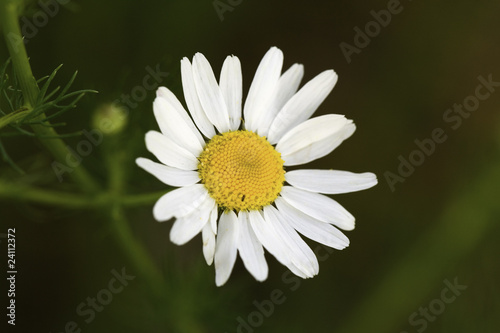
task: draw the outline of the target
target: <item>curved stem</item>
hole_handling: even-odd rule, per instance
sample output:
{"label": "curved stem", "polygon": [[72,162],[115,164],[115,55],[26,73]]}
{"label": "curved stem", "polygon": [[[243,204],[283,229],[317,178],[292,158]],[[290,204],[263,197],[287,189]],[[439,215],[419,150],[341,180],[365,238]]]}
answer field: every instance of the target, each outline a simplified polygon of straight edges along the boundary
{"label": "curved stem", "polygon": [[[32,73],[18,21],[18,14],[22,5],[22,1],[10,0],[0,0],[0,18],[1,26],[12,61],[15,73],[20,85],[23,94],[25,106],[29,111],[33,108],[37,99],[40,90]],[[59,163],[66,165],[67,158],[73,156],[61,138],[57,138],[58,134],[52,127],[39,125],[32,125],[32,128],[37,135],[40,141]],[[92,178],[84,168],[80,165],[72,170],[70,176],[79,186],[83,190],[87,192],[97,192],[101,186]],[[44,114],[41,114],[40,119],[46,118]]]}
{"label": "curved stem", "polygon": [[114,204],[111,209],[110,214],[112,225],[115,231],[115,235],[121,246],[123,251],[127,254],[135,267],[136,270],[141,272],[142,275],[146,277],[147,281],[146,284],[152,293],[152,295],[165,295],[165,283],[164,279],[142,244],[134,238],[122,209],[119,204]]}
{"label": "curved stem", "polygon": [[202,333],[206,331],[195,321],[191,317],[187,317],[185,312],[178,308],[174,301],[173,295],[174,291],[169,288],[165,279],[147,251],[145,249],[142,243],[137,240],[134,236],[125,217],[122,207],[118,204],[114,204],[111,209],[110,214],[115,233],[114,234],[118,242],[131,261],[136,271],[145,279],[144,284],[153,297],[154,302],[158,305],[159,315],[164,317],[166,322],[175,332],[192,333]]}
{"label": "curved stem", "polygon": [[110,198],[112,203],[110,213],[113,229],[118,242],[133,264],[135,268],[145,280],[145,285],[152,297],[159,315],[166,319],[166,323],[176,332],[191,333],[202,333],[203,331],[197,322],[180,309],[175,302],[177,291],[170,287],[165,278],[144,246],[134,235],[126,218],[123,204],[134,205],[154,202],[166,192],[149,193],[142,195],[123,196],[127,179],[126,169],[122,166],[130,163],[127,152],[116,148],[123,145],[123,141],[119,136],[110,136],[104,144],[105,159],[108,170],[108,185]]}
{"label": "curved stem", "polygon": [[111,206],[106,208],[109,212],[116,237],[123,250],[128,256],[138,271],[142,273],[148,281],[147,284],[152,292],[152,295],[163,295],[165,291],[165,282],[160,272],[143,246],[133,235],[130,229],[128,221],[126,220],[120,198],[124,191],[127,175],[123,167],[127,162],[127,155],[125,151],[116,148],[122,144],[118,136],[109,136],[103,146],[108,175],[108,192],[110,199]]}
{"label": "curved stem", "polygon": [[0,197],[1,199],[25,202],[31,202],[74,209],[95,208],[105,205],[109,200],[106,194],[87,196],[57,191],[34,188],[22,185],[5,183],[0,182]]}

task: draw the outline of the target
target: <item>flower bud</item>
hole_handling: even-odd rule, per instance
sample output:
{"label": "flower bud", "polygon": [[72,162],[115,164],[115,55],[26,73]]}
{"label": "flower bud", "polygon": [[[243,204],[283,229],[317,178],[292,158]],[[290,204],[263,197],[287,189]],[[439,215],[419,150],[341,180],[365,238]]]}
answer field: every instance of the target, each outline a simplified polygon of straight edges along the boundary
{"label": "flower bud", "polygon": [[126,127],[127,123],[127,112],[121,107],[115,104],[110,103],[106,103],[97,108],[93,116],[92,123],[93,127],[100,130],[103,134],[108,135],[118,134]]}

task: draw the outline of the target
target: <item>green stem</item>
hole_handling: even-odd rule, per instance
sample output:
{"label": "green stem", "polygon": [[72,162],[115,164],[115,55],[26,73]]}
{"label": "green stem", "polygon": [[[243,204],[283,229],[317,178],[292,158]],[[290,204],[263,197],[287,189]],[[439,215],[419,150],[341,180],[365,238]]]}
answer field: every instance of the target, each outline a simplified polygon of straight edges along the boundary
{"label": "green stem", "polygon": [[39,92],[38,86],[32,73],[27,54],[18,22],[18,17],[20,10],[21,12],[22,1],[10,0],[0,0],[0,19],[2,23],[3,32],[9,52],[11,56],[15,72],[20,84],[27,107],[33,107]]}
{"label": "green stem", "polygon": [[122,197],[127,181],[126,169],[122,166],[131,162],[127,156],[127,151],[116,149],[123,144],[124,139],[117,135],[112,135],[104,142],[105,159],[108,171],[108,185],[110,198],[112,202],[110,213],[114,234],[123,250],[128,256],[137,271],[144,280],[144,284],[155,302],[158,315],[165,318],[172,331],[187,333],[202,333],[203,331],[193,319],[182,312],[174,300],[176,295],[167,282],[143,244],[134,236],[123,210],[123,204],[134,205],[153,202],[166,192]]}
{"label": "green stem", "polygon": [[128,222],[125,217],[122,208],[116,203],[111,209],[110,214],[115,233],[114,233],[123,250],[129,257],[136,270],[146,277],[147,282],[146,284],[152,293],[152,295],[156,295],[162,298],[165,294],[165,281],[162,275],[141,243],[135,239],[129,226]]}
{"label": "green stem", "polygon": [[[30,110],[34,107],[40,90],[32,73],[18,21],[18,14],[22,5],[22,1],[10,0],[0,0],[0,18],[1,26],[12,61],[15,73],[20,85],[23,94],[25,106]],[[66,159],[71,153],[62,139],[57,138],[58,134],[52,127],[40,125],[32,125],[32,128],[40,141],[59,163],[66,165]],[[84,168],[80,165],[70,173],[70,177],[79,185],[81,189],[87,192],[97,192],[101,186],[92,178]],[[44,119],[46,115],[42,114],[39,119]]]}
{"label": "green stem", "polygon": [[169,191],[161,191],[157,192],[147,193],[142,194],[128,195],[122,197],[121,202],[124,206],[128,206],[131,207],[151,204],[155,203],[160,197],[168,192]]}
{"label": "green stem", "polygon": [[29,115],[29,111],[15,111],[11,113],[4,116],[0,118],[0,129],[4,127],[13,122],[15,122],[19,120],[22,120],[28,113]]}
{"label": "green stem", "polygon": [[4,183],[0,183],[0,198],[7,200],[25,202],[30,202],[60,207],[77,209],[94,208],[104,206],[109,200],[106,195],[94,195],[90,196],[78,195],[70,193],[34,188],[22,185]]}
{"label": "green stem", "polygon": [[0,182],[0,199],[22,202],[30,202],[59,207],[80,209],[89,208],[99,208],[108,206],[111,202],[118,202],[121,206],[134,207],[145,205],[150,205],[156,202],[166,191],[153,192],[149,193],[128,195],[124,195],[105,193],[98,195],[85,195],[69,193],[65,192],[35,188],[24,185]]}
{"label": "green stem", "polygon": [[114,204],[111,210],[111,217],[114,234],[121,246],[123,251],[127,254],[139,275],[145,279],[144,284],[150,293],[157,306],[159,311],[158,315],[164,317],[166,322],[175,332],[192,333],[202,333],[206,331],[191,317],[186,317],[186,312],[179,308],[172,297],[174,293],[169,289],[165,279],[151,258],[151,256],[134,236],[124,215],[124,212],[118,204]]}
{"label": "green stem", "polygon": [[106,165],[108,169],[108,191],[117,198],[123,194],[127,175],[124,165],[127,165],[127,150],[119,149],[120,145],[119,137],[113,135],[109,135],[103,145],[104,157]]}
{"label": "green stem", "polygon": [[119,136],[113,135],[108,137],[103,146],[108,174],[108,193],[111,205],[108,209],[112,222],[112,226],[115,231],[115,235],[123,250],[131,260],[135,267],[142,275],[146,277],[148,287],[153,295],[164,295],[165,291],[165,282],[160,272],[143,246],[139,241],[135,239],[130,229],[128,221],[126,220],[120,198],[125,190],[127,175],[123,166],[127,164],[128,160],[126,151],[118,149],[123,143]]}

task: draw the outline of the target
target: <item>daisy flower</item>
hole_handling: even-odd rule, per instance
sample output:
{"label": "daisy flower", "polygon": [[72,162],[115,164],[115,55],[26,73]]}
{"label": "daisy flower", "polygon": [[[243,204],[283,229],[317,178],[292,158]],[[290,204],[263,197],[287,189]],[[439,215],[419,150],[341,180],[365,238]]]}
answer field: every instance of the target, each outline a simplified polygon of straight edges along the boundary
{"label": "daisy flower", "polygon": [[184,95],[189,114],[171,91],[164,87],[158,88],[153,110],[161,132],[149,131],[145,137],[146,147],[161,163],[142,158],[135,160],[138,165],[164,183],[178,188],[162,196],[153,207],[154,218],[160,222],[176,218],[169,236],[173,243],[183,245],[201,232],[204,256],[208,265],[215,261],[216,285],[221,286],[228,280],[239,253],[247,270],[259,281],[267,279],[268,267],[264,253],[264,248],[297,276],[308,278],[318,275],[319,267],[316,256],[299,234],[325,245],[339,250],[349,246],[349,240],[339,229],[350,230],[354,228],[355,218],[336,201],[322,194],[337,194],[367,189],[378,183],[374,173],[353,173],[345,171],[300,169],[288,171],[284,168],[307,163],[329,154],[355,131],[355,124],[343,115],[329,114],[309,119],[337,83],[337,75],[332,69],[322,72],[298,90],[303,74],[303,65],[295,64],[282,74],[283,52],[273,46],[261,60],[252,82],[245,102],[242,107],[242,75],[240,61],[235,55],[225,58],[218,83],[208,60],[198,52],[191,62],[186,58],[181,59],[181,72]]}

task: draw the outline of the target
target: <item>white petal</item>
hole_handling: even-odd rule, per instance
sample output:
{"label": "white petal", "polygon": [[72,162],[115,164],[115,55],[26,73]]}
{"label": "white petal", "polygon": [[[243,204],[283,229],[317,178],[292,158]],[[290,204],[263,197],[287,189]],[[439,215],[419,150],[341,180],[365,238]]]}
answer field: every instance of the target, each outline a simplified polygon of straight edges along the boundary
{"label": "white petal", "polygon": [[353,134],[355,130],[355,126],[349,119],[347,125],[336,134],[331,136],[331,142],[327,139],[322,140],[314,142],[313,152],[313,156],[307,148],[303,150],[297,151],[293,154],[286,156],[284,165],[287,166],[303,164],[308,162],[322,157],[327,155],[339,146],[342,142]]}
{"label": "white petal", "polygon": [[[180,146],[189,151],[196,156],[200,154],[204,146],[200,142],[201,135],[196,128],[193,129],[190,125],[167,99],[159,96],[153,101],[153,108],[155,116],[160,126],[162,133]],[[195,127],[191,120],[189,120],[193,127]],[[187,113],[183,113],[187,116]]]}
{"label": "white petal", "polygon": [[291,185],[297,188],[314,192],[329,194],[336,194],[354,192],[370,188],[377,184],[377,179],[375,174],[369,172],[363,173],[354,173],[346,171],[334,170],[294,170],[285,173],[285,180]]}
{"label": "white petal", "polygon": [[345,132],[350,121],[341,115],[329,114],[310,119],[292,129],[278,143],[276,148],[281,154],[281,158],[285,161],[284,165],[288,166],[307,163],[324,156],[328,154],[339,145],[345,138]]}
{"label": "white petal", "polygon": [[292,261],[289,255],[290,251],[287,244],[276,231],[274,226],[275,222],[274,220],[265,220],[259,211],[252,210],[248,213],[250,224],[258,240],[279,262],[287,267],[295,274],[303,278],[309,277],[297,267]]}
{"label": "white petal", "polygon": [[279,210],[286,217],[287,221],[292,227],[305,236],[315,241],[333,248],[341,250],[349,245],[349,239],[340,231],[331,224],[325,223],[313,218],[310,216],[305,214],[288,204],[283,198],[279,197],[275,202]]}
{"label": "white petal", "polygon": [[277,142],[290,130],[311,116],[330,93],[337,82],[337,74],[332,70],[328,70],[321,73],[311,80],[305,85],[291,98],[288,101],[279,112],[271,125],[269,132],[268,140],[273,144]]}
{"label": "white petal", "polygon": [[248,212],[241,211],[238,216],[239,228],[238,250],[245,266],[249,272],[253,275],[256,280],[263,281],[268,277],[268,267],[265,259],[262,245],[257,239],[248,219]]}
{"label": "white petal", "polygon": [[203,202],[195,209],[190,213],[177,219],[173,225],[170,234],[170,240],[175,244],[179,245],[183,245],[189,241],[199,233],[207,223],[212,208],[215,204],[215,201],[208,195]]}
{"label": "white petal", "polygon": [[191,130],[195,135],[202,146],[206,143],[186,111],[178,99],[168,88],[162,86],[157,89],[157,97],[161,97],[168,101],[170,105],[174,107],[178,114],[181,116],[185,123]]}
{"label": "white petal", "polygon": [[162,196],[156,203],[153,208],[153,214],[156,220],[162,222],[170,219],[173,217],[181,217],[190,213],[200,206],[205,200],[208,195],[208,192],[203,184],[196,184],[180,188],[169,192]]}
{"label": "white petal", "polygon": [[194,121],[201,132],[208,138],[212,138],[216,134],[213,126],[202,107],[200,102],[194,81],[193,72],[191,64],[189,60],[185,56],[181,61],[181,68],[182,82],[185,100],[188,107],[192,116]]}
{"label": "white petal", "polygon": [[258,130],[263,118],[263,114],[267,112],[273,102],[276,86],[280,77],[283,61],[283,54],[281,50],[273,46],[264,56],[257,69],[248,93],[244,108],[245,128],[254,132]]}
{"label": "white petal", "polygon": [[209,266],[213,263],[213,260],[215,252],[215,244],[216,244],[214,231],[213,233],[210,223],[206,223],[202,230],[203,249],[203,253],[206,261]]}
{"label": "white petal", "polygon": [[166,165],[185,170],[196,170],[198,167],[198,160],[193,154],[176,143],[161,133],[154,131],[150,131],[145,135],[146,148],[157,157],[159,161]]}
{"label": "white petal", "polygon": [[212,69],[208,61],[201,53],[197,53],[194,57],[192,65],[195,84],[200,102],[208,118],[221,133],[229,131],[230,127],[228,111],[222,93],[216,80]]}
{"label": "white petal", "polygon": [[200,181],[199,174],[195,171],[183,170],[176,168],[171,167],[158,163],[157,163],[145,158],[137,158],[136,161],[137,165],[145,170],[154,176],[167,185],[179,187],[192,185]]}
{"label": "white petal", "polygon": [[303,190],[288,186],[284,186],[280,194],[289,204],[306,214],[324,222],[333,224],[344,230],[350,230],[354,229],[355,219],[347,210],[334,200],[324,195]]}
{"label": "white petal", "polygon": [[351,136],[355,132],[356,128],[355,124],[350,120],[348,118],[348,122],[346,126],[341,130],[342,134],[341,138],[338,143],[335,147],[334,149],[339,145],[345,140]]}
{"label": "white petal", "polygon": [[232,211],[228,213],[223,213],[220,219],[219,224],[216,246],[215,257],[216,285],[220,286],[226,283],[232,271],[237,255],[237,244],[239,231],[238,228],[238,222],[236,214]]}
{"label": "white petal", "polygon": [[271,125],[277,114],[285,104],[296,92],[300,83],[304,73],[304,67],[300,64],[294,64],[280,77],[276,86],[274,94],[273,102],[265,113],[262,114],[262,118],[258,128],[258,133],[262,136],[267,136]]}
{"label": "white petal", "polygon": [[215,235],[217,234],[217,228],[218,210],[218,205],[215,205],[215,206],[212,211],[210,217],[210,223],[212,230]]}
{"label": "white petal", "polygon": [[284,217],[277,209],[270,205],[265,207],[264,208],[264,214],[266,221],[273,221],[275,229],[278,233],[283,241],[285,241],[289,249],[289,256],[292,262],[308,277],[312,277],[318,274],[319,270],[319,264],[314,253],[291,226],[286,222]]}
{"label": "white petal", "polygon": [[228,56],[223,64],[220,77],[220,88],[226,104],[230,123],[230,129],[233,131],[238,129],[241,123],[242,91],[242,78],[241,65],[239,59],[235,56]]}

